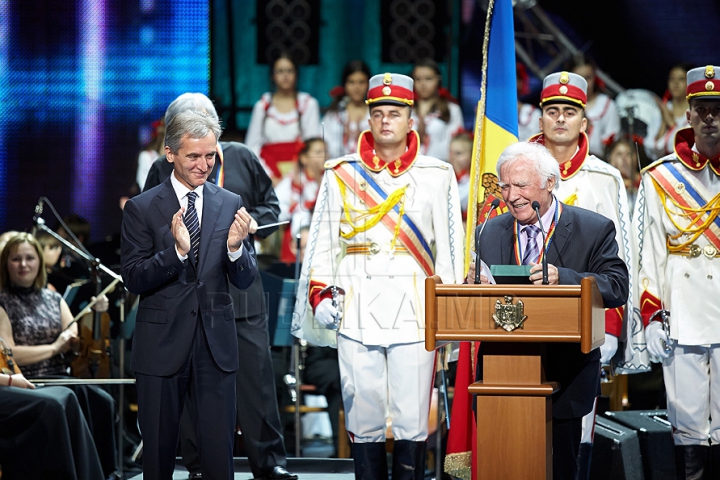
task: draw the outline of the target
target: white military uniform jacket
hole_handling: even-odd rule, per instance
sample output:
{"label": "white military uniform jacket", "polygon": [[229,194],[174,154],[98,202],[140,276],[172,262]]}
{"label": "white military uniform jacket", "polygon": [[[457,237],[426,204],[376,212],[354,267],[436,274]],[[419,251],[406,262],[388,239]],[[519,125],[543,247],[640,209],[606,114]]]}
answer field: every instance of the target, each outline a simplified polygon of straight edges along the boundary
{"label": "white military uniform jacket", "polygon": [[[338,333],[364,344],[385,346],[424,341],[424,282],[428,274],[438,274],[444,283],[461,283],[463,276],[463,229],[456,177],[450,164],[434,158],[418,155],[417,132],[408,135],[410,167],[393,177],[394,161],[376,171],[356,154],[326,162],[326,172],[320,187],[311,225],[297,296],[292,328],[293,334],[314,344],[335,346],[335,332],[324,328],[315,321],[309,299],[321,286],[338,285],[345,291],[342,318]],[[343,238],[340,233],[351,231],[350,217],[356,227],[364,226],[363,218],[370,220],[373,214],[365,215],[372,202],[363,203],[351,189],[353,181],[361,193],[379,188],[387,195],[397,194],[400,199],[395,211],[404,210],[400,224],[405,228],[412,222],[428,248],[434,259],[425,268],[408,252],[400,240],[396,239],[396,252],[392,254],[392,244],[396,232],[381,221],[365,231],[359,231],[350,238]],[[372,138],[368,131],[361,136],[361,152],[363,139]]]}
{"label": "white military uniform jacket", "polygon": [[[638,349],[640,345],[644,346],[644,331],[639,312],[634,310],[635,300],[635,241],[632,233],[630,211],[627,199],[627,194],[621,174],[616,168],[592,155],[588,155],[588,138],[583,132],[579,141],[578,150],[571,160],[560,165],[561,180],[555,193],[558,199],[565,204],[577,206],[600,214],[613,221],[615,226],[619,255],[625,262],[628,268],[630,284],[630,295],[624,313],[625,319],[621,324],[612,324],[612,317],[608,315],[609,320],[606,324],[606,332],[617,336],[625,342],[624,360],[617,367],[622,371],[646,371],[649,367],[649,361],[646,352]],[[529,140],[544,144],[544,138],[541,133]]]}
{"label": "white military uniform jacket", "polygon": [[[680,228],[687,229],[695,212],[688,213],[682,206],[698,209],[708,204],[695,226],[706,220],[720,209],[720,158],[709,160],[701,158],[695,149],[692,129],[687,128],[679,131],[676,137],[675,153],[662,158],[644,170],[636,204],[634,223],[639,236],[639,279],[643,318],[647,322],[651,314],[663,307],[670,311],[670,337],[682,345],[699,345],[720,344],[720,303],[717,299],[720,286],[720,220],[717,216],[706,230],[695,239],[692,232],[683,233]],[[668,194],[663,187],[672,191],[673,195]],[[669,252],[677,248],[676,254]]]}

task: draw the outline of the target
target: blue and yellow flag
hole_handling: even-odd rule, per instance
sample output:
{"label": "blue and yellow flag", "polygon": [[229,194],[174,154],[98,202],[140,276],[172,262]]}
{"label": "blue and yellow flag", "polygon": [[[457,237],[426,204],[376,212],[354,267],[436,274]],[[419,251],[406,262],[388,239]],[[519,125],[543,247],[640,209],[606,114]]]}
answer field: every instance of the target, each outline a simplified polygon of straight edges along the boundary
{"label": "blue and yellow flag", "polygon": [[497,185],[496,161],[506,146],[518,141],[517,91],[514,26],[512,0],[491,0],[489,4],[484,37],[481,94],[477,110],[470,176],[471,182],[468,203],[468,225],[466,237],[466,265],[469,264],[470,251],[474,249],[474,224],[471,219],[482,221],[486,213],[483,207],[488,206],[495,197],[502,200]]}
{"label": "blue and yellow flag", "polygon": [[[471,169],[471,185],[468,202],[468,224],[466,240],[466,269],[470,262],[470,253],[474,248],[475,223],[483,220],[491,202],[496,198],[502,200],[498,186],[496,167],[498,157],[507,146],[518,141],[517,90],[513,15],[512,0],[489,0],[483,47],[483,64],[481,94],[478,104],[473,146]],[[464,401],[471,398],[467,393],[468,386],[475,378],[477,343],[461,342],[457,369],[455,389],[455,400],[453,404],[444,469],[448,473],[463,479],[477,478],[476,433],[471,401]],[[497,209],[491,216],[499,213],[502,209]]]}

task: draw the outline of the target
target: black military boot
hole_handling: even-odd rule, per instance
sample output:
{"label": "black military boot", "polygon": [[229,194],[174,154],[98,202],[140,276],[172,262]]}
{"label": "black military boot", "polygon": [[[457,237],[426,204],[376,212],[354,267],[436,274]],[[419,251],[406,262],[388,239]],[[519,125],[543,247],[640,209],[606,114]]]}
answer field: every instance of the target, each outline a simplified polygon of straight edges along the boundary
{"label": "black military boot", "polygon": [[394,444],[392,460],[392,480],[423,480],[425,471],[426,442],[415,442],[407,440],[395,440]]}
{"label": "black military boot", "polygon": [[376,443],[353,443],[352,448],[354,463],[356,480],[388,480],[388,472],[386,448],[385,442],[378,442]]}
{"label": "black military boot", "polygon": [[702,445],[684,445],[680,446],[676,445],[675,448],[676,472],[678,480],[705,480],[711,478],[710,453],[710,447]]}

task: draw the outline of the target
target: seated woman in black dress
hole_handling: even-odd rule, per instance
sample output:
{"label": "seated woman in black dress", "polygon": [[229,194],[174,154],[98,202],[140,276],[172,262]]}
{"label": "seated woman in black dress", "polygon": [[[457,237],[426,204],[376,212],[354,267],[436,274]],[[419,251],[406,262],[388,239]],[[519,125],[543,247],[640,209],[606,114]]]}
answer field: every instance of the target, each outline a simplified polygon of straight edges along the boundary
{"label": "seated woman in black dress", "polygon": [[[0,469],[3,479],[38,480],[42,479],[95,480],[105,478],[102,469],[93,438],[74,392],[64,387],[45,387],[37,389],[21,374],[0,373]],[[0,326],[0,335],[4,334],[3,327]]]}
{"label": "seated woman in black dress", "polygon": [[[59,294],[46,288],[46,273],[41,246],[33,236],[27,233],[19,233],[8,240],[0,255],[0,323],[6,315],[12,332],[6,335],[5,342],[12,348],[15,360],[27,378],[46,378],[50,376],[67,376],[68,364],[63,356],[77,341],[77,324],[71,324],[73,318],[68,306]],[[109,394],[97,386],[78,385],[70,387],[75,391],[96,443],[98,453],[106,478],[116,470],[115,431],[115,402]]]}

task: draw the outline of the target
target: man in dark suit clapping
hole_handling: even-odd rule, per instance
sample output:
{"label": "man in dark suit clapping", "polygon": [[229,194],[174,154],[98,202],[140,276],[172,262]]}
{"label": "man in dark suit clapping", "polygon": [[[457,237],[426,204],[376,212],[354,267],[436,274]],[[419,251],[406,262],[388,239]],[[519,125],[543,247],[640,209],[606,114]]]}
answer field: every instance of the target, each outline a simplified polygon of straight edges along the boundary
{"label": "man in dark suit clapping", "polygon": [[206,182],[215,162],[217,142],[221,132],[218,120],[205,113],[189,110],[176,115],[167,127],[165,153],[175,168],[173,174],[161,184],[128,201],[125,206],[121,237],[122,276],[129,291],[140,295],[131,368],[136,372],[139,408],[138,416],[144,444],[144,479],[170,479],[174,470],[179,420],[186,391],[194,400],[195,416],[204,478],[233,478],[232,446],[235,421],[235,372],[239,365],[232,302],[228,292],[228,281],[242,290],[252,284],[258,272],[251,244],[246,240],[251,220],[239,196]]}

